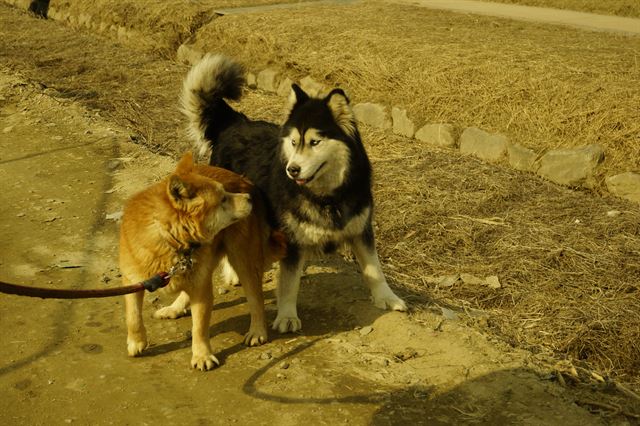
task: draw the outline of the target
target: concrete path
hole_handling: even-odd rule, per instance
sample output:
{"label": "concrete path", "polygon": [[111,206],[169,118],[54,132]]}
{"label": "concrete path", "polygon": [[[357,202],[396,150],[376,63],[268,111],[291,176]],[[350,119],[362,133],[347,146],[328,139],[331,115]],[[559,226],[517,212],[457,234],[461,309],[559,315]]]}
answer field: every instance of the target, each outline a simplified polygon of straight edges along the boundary
{"label": "concrete path", "polygon": [[304,1],[296,3],[280,3],[263,5],[216,9],[214,12],[219,15],[242,14],[262,12],[267,12],[272,10],[287,9],[293,9],[305,7],[315,7],[325,5],[347,5],[355,2],[358,0],[320,0],[316,1]]}
{"label": "concrete path", "polygon": [[526,6],[468,0],[392,0],[391,3],[406,4],[443,10],[493,16],[519,20],[569,26],[594,31],[599,31],[623,33],[631,35],[640,35],[640,19],[628,18],[548,8]]}

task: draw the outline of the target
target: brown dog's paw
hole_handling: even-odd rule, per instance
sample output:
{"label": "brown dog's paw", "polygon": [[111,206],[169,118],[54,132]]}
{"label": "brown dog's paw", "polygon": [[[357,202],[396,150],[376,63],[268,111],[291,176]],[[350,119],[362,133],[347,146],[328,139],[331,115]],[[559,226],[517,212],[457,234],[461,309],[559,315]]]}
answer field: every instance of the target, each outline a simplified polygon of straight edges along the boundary
{"label": "brown dog's paw", "polygon": [[266,329],[256,332],[251,330],[245,334],[244,339],[244,344],[247,346],[258,346],[263,344],[268,341]]}
{"label": "brown dog's paw", "polygon": [[201,371],[207,371],[212,369],[215,367],[220,365],[219,361],[214,355],[210,354],[204,355],[193,355],[191,360],[191,364],[192,368],[197,369]]}
{"label": "brown dog's paw", "polygon": [[128,356],[135,357],[141,355],[143,351],[147,348],[148,344],[146,339],[142,340],[138,340],[128,339],[127,344]]}

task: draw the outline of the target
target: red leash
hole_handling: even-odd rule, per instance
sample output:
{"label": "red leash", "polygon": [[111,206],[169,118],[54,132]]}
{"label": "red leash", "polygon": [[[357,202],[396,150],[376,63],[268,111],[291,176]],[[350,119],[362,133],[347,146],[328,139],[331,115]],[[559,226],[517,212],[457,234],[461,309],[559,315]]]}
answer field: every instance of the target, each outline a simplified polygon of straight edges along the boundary
{"label": "red leash", "polygon": [[0,293],[31,297],[38,297],[44,299],[69,299],[96,298],[118,296],[146,290],[152,292],[164,287],[169,283],[171,275],[169,273],[161,272],[146,280],[136,284],[125,286],[106,289],[91,289],[85,290],[63,289],[56,289],[25,286],[7,283],[0,281]]}

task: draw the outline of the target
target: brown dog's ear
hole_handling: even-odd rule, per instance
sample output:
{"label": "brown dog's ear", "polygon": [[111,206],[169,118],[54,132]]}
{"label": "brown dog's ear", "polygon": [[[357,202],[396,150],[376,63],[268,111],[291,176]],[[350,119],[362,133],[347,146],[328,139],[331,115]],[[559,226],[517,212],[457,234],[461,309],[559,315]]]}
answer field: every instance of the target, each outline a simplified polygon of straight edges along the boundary
{"label": "brown dog's ear", "polygon": [[193,170],[194,166],[193,154],[190,152],[186,152],[182,157],[178,163],[176,167],[176,174],[185,174],[189,173]]}
{"label": "brown dog's ear", "polygon": [[176,206],[184,205],[184,202],[193,198],[194,194],[193,190],[190,184],[181,179],[178,175],[175,174],[170,176],[167,187],[167,191],[170,199],[172,203]]}
{"label": "brown dog's ear", "polygon": [[356,130],[355,117],[349,103],[350,101],[342,89],[334,89],[323,99],[329,108],[334,118],[345,134],[351,137],[356,137]]}

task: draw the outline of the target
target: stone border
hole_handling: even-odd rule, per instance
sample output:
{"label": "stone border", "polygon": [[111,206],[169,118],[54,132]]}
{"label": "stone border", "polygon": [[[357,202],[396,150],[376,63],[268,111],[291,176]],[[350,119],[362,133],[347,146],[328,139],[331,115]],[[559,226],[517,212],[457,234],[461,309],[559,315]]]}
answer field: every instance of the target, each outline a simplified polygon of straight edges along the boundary
{"label": "stone border", "polygon": [[[449,123],[428,123],[417,129],[406,110],[397,106],[392,106],[389,114],[388,106],[367,102],[363,102],[353,105],[353,110],[359,123],[383,130],[408,138],[418,140],[429,145],[459,150],[460,154],[471,155],[488,162],[507,162],[513,169],[533,173],[554,183],[575,188],[580,187],[591,188],[595,186],[598,167],[604,160],[605,155],[603,148],[597,144],[570,149],[557,149],[539,153],[510,141],[506,136],[499,133],[490,133],[474,127],[467,127],[458,132],[455,126]],[[144,32],[119,26],[93,22],[91,16],[82,14],[77,17],[62,13],[52,8],[49,15],[53,19],[84,27],[104,33],[110,33],[122,41],[145,38]],[[247,76],[248,88],[263,90],[284,97],[288,96],[293,81],[272,68],[260,71],[256,74],[249,72]],[[605,184],[608,191],[615,196],[640,204],[640,173],[629,171],[605,177]],[[194,64],[202,57],[203,53],[186,44],[181,44],[176,52],[176,61],[188,64]],[[326,91],[326,87],[308,76],[300,80],[299,84],[307,92],[313,95]],[[3,0],[4,2],[17,7],[28,8],[30,0]]]}
{"label": "stone border", "polygon": [[[601,145],[595,144],[569,149],[555,149],[540,153],[512,142],[504,135],[497,133],[490,133],[475,127],[466,127],[459,133],[454,125],[447,123],[428,123],[417,129],[406,110],[396,106],[392,106],[390,115],[387,106],[368,102],[353,104],[353,111],[359,123],[438,147],[457,149],[461,154],[474,156],[489,163],[505,162],[514,169],[535,174],[554,183],[573,188],[595,188],[598,166],[605,160],[605,153]],[[285,97],[289,95],[293,81],[270,67],[255,74],[250,71],[247,75],[248,87]],[[612,195],[640,204],[640,173],[626,172],[605,177],[605,183],[608,190]],[[195,64],[204,54],[186,45],[180,45],[176,60],[189,64]],[[308,94],[315,95],[328,91],[327,87],[307,76],[300,80],[299,84]]]}

